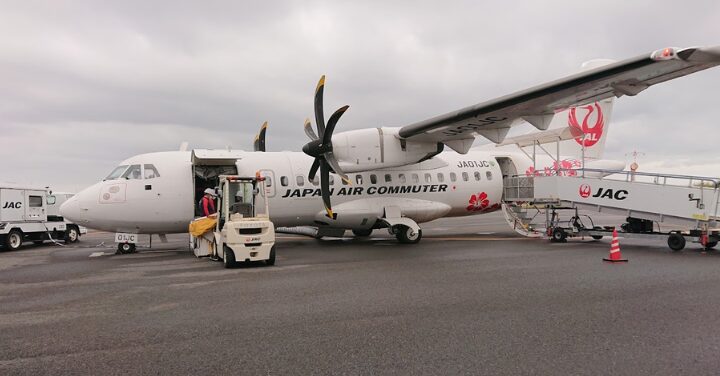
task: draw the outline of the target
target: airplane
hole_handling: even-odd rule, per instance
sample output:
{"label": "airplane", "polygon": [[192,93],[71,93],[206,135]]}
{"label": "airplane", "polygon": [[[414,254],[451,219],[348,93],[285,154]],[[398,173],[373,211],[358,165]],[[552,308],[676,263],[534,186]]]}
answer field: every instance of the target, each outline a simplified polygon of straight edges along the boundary
{"label": "airplane", "polygon": [[[580,73],[405,126],[369,128],[334,133],[335,127],[348,106],[341,107],[325,122],[323,104],[325,77],[321,78],[315,90],[314,105],[316,134],[309,120],[305,121],[305,132],[310,139],[300,152],[265,152],[266,122],[255,140],[254,151],[198,149],[141,154],[122,161],[106,178],[78,193],[60,208],[64,217],[91,228],[120,233],[149,234],[186,233],[191,220],[197,216],[197,203],[204,189],[215,187],[220,174],[263,175],[268,187],[261,194],[269,203],[272,221],[282,231],[312,234],[317,237],[342,235],[348,229],[357,237],[369,236],[374,229],[386,228],[402,243],[418,243],[423,236],[419,224],[440,218],[483,214],[501,209],[503,177],[521,174],[574,174],[582,167],[615,170],[624,169],[625,162],[602,159],[614,98],[636,95],[653,85],[709,68],[720,64],[720,46],[709,47],[666,48],[617,62],[602,60],[587,62]],[[511,127],[524,122],[529,123],[540,131],[530,135],[505,139]],[[558,139],[557,155],[536,155],[535,148],[544,139]],[[503,146],[492,150],[470,150],[477,135]]]}

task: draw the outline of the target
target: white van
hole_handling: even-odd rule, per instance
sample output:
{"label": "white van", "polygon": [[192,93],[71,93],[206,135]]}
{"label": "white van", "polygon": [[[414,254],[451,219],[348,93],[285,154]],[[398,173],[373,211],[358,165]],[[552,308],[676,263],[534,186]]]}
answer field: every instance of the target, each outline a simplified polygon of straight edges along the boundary
{"label": "white van", "polygon": [[0,245],[12,250],[20,248],[24,242],[29,241],[39,244],[47,240],[61,240],[67,243],[77,242],[81,234],[87,233],[87,229],[83,227],[65,220],[59,213],[59,206],[73,195],[69,193],[57,193],[41,188],[30,188],[18,186],[4,185],[0,187]]}

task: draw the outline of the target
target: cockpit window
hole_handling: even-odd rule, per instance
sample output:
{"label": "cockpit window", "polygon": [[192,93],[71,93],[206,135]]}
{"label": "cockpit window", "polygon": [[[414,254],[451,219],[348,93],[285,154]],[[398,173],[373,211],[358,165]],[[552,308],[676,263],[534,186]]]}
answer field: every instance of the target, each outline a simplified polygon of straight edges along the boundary
{"label": "cockpit window", "polygon": [[128,168],[128,165],[121,165],[117,167],[103,180],[113,180],[119,178],[124,171]]}
{"label": "cockpit window", "polygon": [[157,177],[161,177],[154,165],[150,164],[145,164],[144,167],[144,179],[152,179]]}
{"label": "cockpit window", "polygon": [[128,169],[122,176],[122,178],[129,179],[140,179],[142,178],[141,171],[141,166],[139,165],[131,165]]}

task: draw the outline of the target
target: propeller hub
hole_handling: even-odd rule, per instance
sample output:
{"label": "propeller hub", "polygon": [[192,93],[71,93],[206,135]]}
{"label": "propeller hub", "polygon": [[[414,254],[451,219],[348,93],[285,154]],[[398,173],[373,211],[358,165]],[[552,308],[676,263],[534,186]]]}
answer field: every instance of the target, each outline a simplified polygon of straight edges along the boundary
{"label": "propeller hub", "polygon": [[322,144],[322,140],[318,139],[319,140],[313,140],[303,146],[302,151],[309,156],[315,158],[319,158],[325,153],[332,150],[332,144],[326,145]]}

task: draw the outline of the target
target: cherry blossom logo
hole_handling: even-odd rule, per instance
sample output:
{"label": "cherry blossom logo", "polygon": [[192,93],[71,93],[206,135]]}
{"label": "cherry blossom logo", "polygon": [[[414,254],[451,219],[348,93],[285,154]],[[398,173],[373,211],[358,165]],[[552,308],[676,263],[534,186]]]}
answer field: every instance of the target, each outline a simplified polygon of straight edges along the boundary
{"label": "cherry blossom logo", "polygon": [[[591,147],[599,141],[603,134],[604,118],[600,105],[596,102],[594,105],[590,105],[572,108],[569,112],[568,121],[568,125],[579,133],[575,138],[576,142],[582,146]],[[577,109],[581,109],[587,112],[583,118],[582,125],[578,122],[577,115]],[[594,116],[595,120],[594,125],[590,127],[589,122]]]}
{"label": "cherry blossom logo", "polygon": [[591,192],[591,188],[590,185],[586,184],[582,184],[579,188],[579,194],[582,198],[586,198],[590,196]]}
{"label": "cherry blossom logo", "polygon": [[488,212],[497,210],[500,208],[500,204],[498,203],[490,205],[490,201],[486,192],[480,192],[480,193],[472,195],[469,200],[469,204],[466,208],[467,211],[476,212]]}
{"label": "cherry blossom logo", "polygon": [[574,159],[566,159],[559,162],[553,162],[552,166],[546,166],[541,169],[536,169],[532,166],[528,168],[525,172],[526,176],[577,176],[577,172],[575,169],[583,167],[581,161]]}

